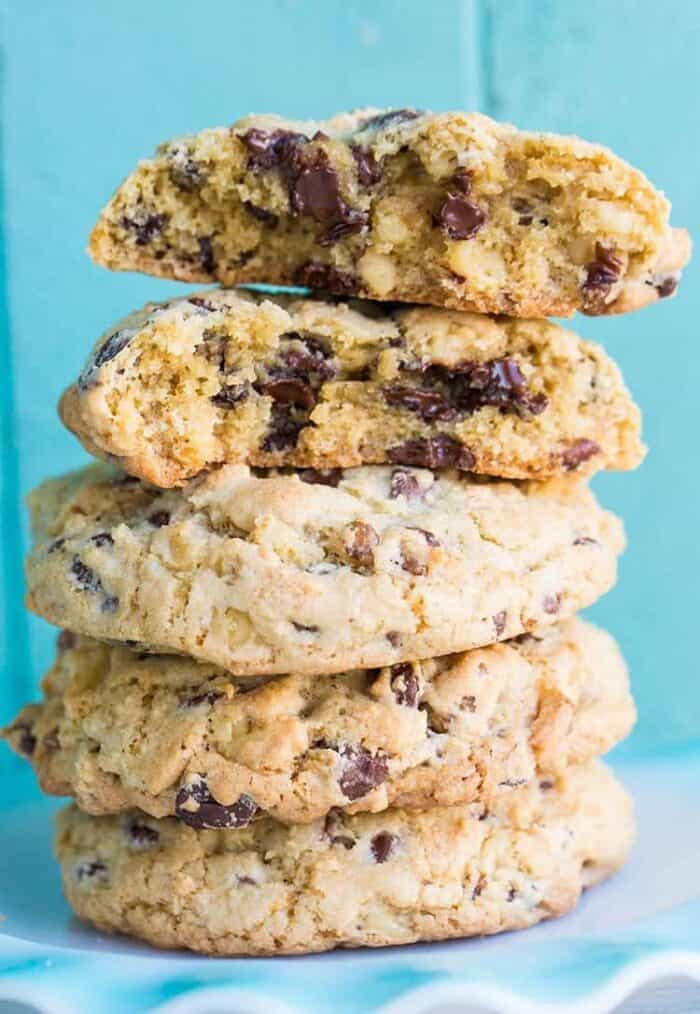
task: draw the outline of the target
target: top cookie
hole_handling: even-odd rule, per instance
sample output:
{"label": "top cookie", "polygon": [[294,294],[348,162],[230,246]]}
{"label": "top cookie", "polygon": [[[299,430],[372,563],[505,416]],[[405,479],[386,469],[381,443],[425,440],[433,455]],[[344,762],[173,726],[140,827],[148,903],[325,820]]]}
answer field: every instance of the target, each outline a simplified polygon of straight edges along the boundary
{"label": "top cookie", "polygon": [[120,322],[99,340],[82,374],[61,400],[61,416],[91,453],[118,459],[126,471],[163,487],[180,485],[192,476],[221,462],[323,469],[378,463],[457,467],[482,474],[521,479],[544,479],[566,472],[635,467],[644,453],[639,437],[640,417],[616,366],[599,347],[546,320],[525,321],[423,307],[392,308],[387,305],[267,295],[234,289],[214,290],[147,307]]}
{"label": "top cookie", "polygon": [[250,116],[227,128],[210,129],[160,146],[153,159],[141,162],[109,201],[91,235],[89,250],[95,261],[111,269],[134,270],[185,281],[258,282],[301,286],[383,300],[397,300],[522,317],[567,316],[578,310],[593,315],[627,312],[672,294],[691,251],[687,233],[669,227],[669,204],[642,174],[605,149],[576,138],[520,131],[476,113],[424,113],[408,109],[384,111],[370,109],[340,115],[324,122],[294,122],[271,116]]}

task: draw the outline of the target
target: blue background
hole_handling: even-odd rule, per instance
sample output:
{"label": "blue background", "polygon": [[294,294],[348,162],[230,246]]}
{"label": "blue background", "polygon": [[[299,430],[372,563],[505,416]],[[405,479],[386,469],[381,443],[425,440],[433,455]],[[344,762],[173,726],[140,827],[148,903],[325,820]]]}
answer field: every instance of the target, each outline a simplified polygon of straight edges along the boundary
{"label": "blue background", "polygon": [[[52,654],[54,631],[23,612],[21,563],[27,540],[21,497],[44,476],[80,464],[85,456],[56,420],[55,403],[63,387],[76,376],[90,345],[103,328],[145,300],[173,295],[183,286],[98,270],[84,254],[87,235],[101,206],[124,175],[161,140],[206,126],[229,123],[251,110],[314,118],[362,105],[476,109],[526,128],[573,132],[607,144],[644,170],[673,199],[673,220],[700,235],[699,129],[700,3],[684,0],[585,0],[491,0],[368,0],[357,2],[258,0],[254,3],[123,0],[118,4],[71,0],[58,3],[3,0],[1,206],[3,220],[0,403],[2,434],[2,600],[0,721],[31,695]],[[672,748],[700,736],[700,689],[697,670],[698,584],[698,405],[700,358],[696,335],[700,312],[696,265],[690,266],[677,299],[630,316],[611,320],[575,318],[574,329],[605,344],[624,369],[629,384],[644,410],[650,457],[637,473],[604,476],[595,482],[603,501],[625,517],[630,543],[617,588],[590,612],[618,636],[630,663],[642,719],[626,751]],[[0,767],[16,769],[4,750]]]}

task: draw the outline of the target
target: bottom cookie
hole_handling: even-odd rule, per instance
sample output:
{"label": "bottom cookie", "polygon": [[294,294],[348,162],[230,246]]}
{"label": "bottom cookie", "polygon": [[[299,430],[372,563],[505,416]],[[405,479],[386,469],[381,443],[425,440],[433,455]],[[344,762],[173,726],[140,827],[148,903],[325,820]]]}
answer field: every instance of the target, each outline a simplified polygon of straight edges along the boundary
{"label": "bottom cookie", "polygon": [[508,793],[488,811],[479,803],[414,812],[391,809],[380,814],[352,816],[337,813],[313,824],[286,826],[266,817],[241,830],[195,830],[173,818],[154,820],[135,811],[123,816],[93,817],[72,806],[58,816],[56,847],[68,900],[77,914],[102,930],[126,932],[158,946],[222,955],[287,954],[320,951],[342,946],[381,946],[486,934],[524,928],[573,908],[582,889],[601,881],[624,862],[633,838],[632,804],[624,789],[600,762],[569,770],[554,783],[548,781]]}

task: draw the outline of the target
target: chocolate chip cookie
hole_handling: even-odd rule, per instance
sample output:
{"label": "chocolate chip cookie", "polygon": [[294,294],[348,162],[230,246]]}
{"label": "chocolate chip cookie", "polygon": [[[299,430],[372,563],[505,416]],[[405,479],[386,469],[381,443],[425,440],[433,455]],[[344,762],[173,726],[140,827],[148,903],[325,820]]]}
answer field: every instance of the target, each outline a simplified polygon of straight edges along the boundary
{"label": "chocolate chip cookie", "polygon": [[410,109],[380,111],[368,108],[321,122],[294,122],[271,116],[250,116],[229,127],[211,129],[162,145],[152,159],[141,162],[109,201],[93,231],[89,249],[94,260],[107,267],[190,281],[252,282],[304,286],[344,295],[422,303],[471,311],[529,317],[621,313],[672,295],[691,250],[687,232],[669,227],[669,203],[642,174],[604,148],[573,137],[524,132],[476,113],[427,113]]}
{"label": "chocolate chip cookie", "polygon": [[386,309],[377,304],[258,295],[242,290],[217,290],[145,308],[116,325],[100,338],[80,378],[65,394],[61,407],[63,420],[91,452],[118,459],[125,470],[163,487],[177,484],[221,462],[331,470],[372,463],[452,467],[508,478],[542,479],[567,472],[633,468],[641,460],[640,417],[616,367],[600,348],[547,321],[523,321],[421,307]]}
{"label": "chocolate chip cookie", "polygon": [[146,650],[183,653],[240,674],[326,673],[388,665],[474,648],[568,618],[612,587],[624,538],[620,521],[601,509],[585,484],[566,481],[530,484],[478,479],[459,472],[373,466],[337,472],[329,486],[327,476],[254,472],[244,465],[228,465],[177,490],[161,491],[106,465],[97,465],[43,484],[31,497],[36,541],[27,563],[28,607],[54,624],[91,636],[145,646]]}
{"label": "chocolate chip cookie", "polygon": [[344,946],[381,946],[494,933],[524,928],[567,911],[575,905],[582,889],[603,880],[625,861],[634,831],[631,802],[622,787],[601,764],[568,769],[556,782],[515,789],[488,808],[479,803],[414,812],[391,809],[376,815],[335,813],[314,824],[287,826],[266,817],[240,830],[196,830],[173,818],[154,820],[135,811],[121,816],[94,817],[71,807],[58,816],[56,847],[68,900],[77,914],[104,931],[122,931],[163,947],[186,947],[203,953],[224,955],[302,953]]}
{"label": "chocolate chip cookie", "polygon": [[313,822],[337,808],[350,812],[379,812],[390,806],[423,809],[478,800],[482,802],[607,751],[629,732],[635,716],[625,665],[611,636],[579,620],[571,620],[510,641],[452,656],[318,678],[298,675],[244,679],[190,660],[140,653],[62,632],[56,662],[44,681],[44,702],[26,707],[4,733],[11,746],[34,765],[44,792],[74,796],[82,810],[101,815],[136,808],[158,818],[175,814],[193,827],[241,827],[265,812],[287,823]]}

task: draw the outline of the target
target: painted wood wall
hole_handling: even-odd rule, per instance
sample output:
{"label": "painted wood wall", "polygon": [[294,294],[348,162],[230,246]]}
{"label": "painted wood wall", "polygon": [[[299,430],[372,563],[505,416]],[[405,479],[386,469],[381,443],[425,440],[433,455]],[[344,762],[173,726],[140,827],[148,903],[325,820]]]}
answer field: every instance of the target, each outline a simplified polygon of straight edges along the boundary
{"label": "painted wood wall", "polygon": [[[54,406],[61,390],[76,374],[90,345],[104,327],[144,301],[174,294],[181,286],[97,269],[83,252],[97,210],[133,163],[163,139],[204,126],[227,123],[252,110],[311,117],[361,105],[475,108],[525,127],[570,132],[604,142],[641,167],[672,197],[675,221],[700,234],[700,4],[692,0],[585,0],[402,0],[356,0],[344,3],[316,0],[211,1],[205,5],[183,0],[121,0],[120,4],[85,0],[4,0],[2,24],[2,212],[4,227],[0,363],[2,448],[2,667],[1,720],[33,691],[52,654],[54,631],[22,611],[21,558],[27,544],[21,497],[44,476],[81,463],[85,456],[56,420]],[[700,735],[700,679],[697,644],[699,594],[698,471],[700,364],[698,271],[691,266],[678,299],[621,320],[576,319],[578,331],[605,343],[620,362],[643,409],[650,456],[639,473],[604,477],[595,483],[605,503],[625,516],[630,542],[618,588],[591,612],[619,637],[630,662],[642,719],[629,749],[669,747]]]}

